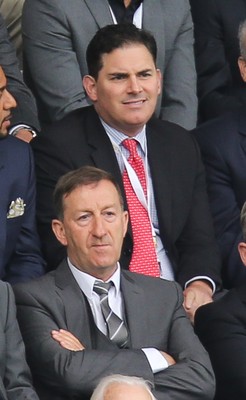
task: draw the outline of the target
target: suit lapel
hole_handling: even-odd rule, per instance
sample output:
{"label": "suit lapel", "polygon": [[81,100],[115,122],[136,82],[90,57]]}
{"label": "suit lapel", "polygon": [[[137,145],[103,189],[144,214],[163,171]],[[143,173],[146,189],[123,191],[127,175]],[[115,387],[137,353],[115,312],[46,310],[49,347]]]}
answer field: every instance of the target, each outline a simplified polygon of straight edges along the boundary
{"label": "suit lapel", "polygon": [[109,24],[113,24],[113,21],[108,2],[105,0],[86,0],[83,2],[85,2],[87,6],[100,28],[104,27],[104,26]]}
{"label": "suit lapel", "polygon": [[148,157],[148,161],[151,173],[157,211],[160,231],[165,234],[160,235],[165,238],[170,237],[171,233],[172,209],[172,194],[173,182],[172,184],[173,168],[174,148],[166,141],[165,132],[161,132],[156,128],[154,123],[150,122],[147,126],[146,133],[147,137]]}
{"label": "suit lapel", "polygon": [[64,260],[57,269],[55,273],[55,283],[58,290],[58,294],[62,299],[64,305],[65,313],[65,320],[67,325],[67,329],[73,333],[82,343],[86,347],[91,348],[92,344],[90,328],[90,321],[89,316],[87,310],[86,301],[84,296],[72,274],[67,264],[67,260]]}
{"label": "suit lapel", "polygon": [[143,288],[138,285],[130,274],[130,273],[126,271],[122,271],[121,276],[121,288],[123,296],[125,308],[125,313],[130,334],[131,348],[139,348],[139,344],[141,343],[141,347],[147,346],[146,337],[146,333],[148,330],[148,315],[146,311],[148,309],[148,305],[146,305],[145,300],[144,292]]}

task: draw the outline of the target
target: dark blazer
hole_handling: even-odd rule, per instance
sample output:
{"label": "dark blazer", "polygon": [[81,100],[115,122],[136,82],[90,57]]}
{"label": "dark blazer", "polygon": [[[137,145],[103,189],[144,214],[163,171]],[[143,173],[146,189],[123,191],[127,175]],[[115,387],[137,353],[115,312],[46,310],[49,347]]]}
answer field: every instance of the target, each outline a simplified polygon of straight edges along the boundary
{"label": "dark blazer", "polygon": [[39,400],[31,384],[31,375],[25,359],[25,351],[23,341],[20,332],[16,317],[15,299],[11,287],[6,283],[0,281],[0,302],[1,306],[0,317],[0,355],[1,359],[0,368],[0,396],[1,400]]}
{"label": "dark blazer", "polygon": [[202,119],[205,120],[218,116],[227,111],[230,111],[246,103],[246,84],[243,82],[238,69],[237,61],[240,54],[239,48],[238,31],[240,22],[246,19],[246,0],[190,0],[192,13],[194,24],[195,48],[195,55],[198,78],[198,87],[199,109]]}
{"label": "dark blazer", "polygon": [[[161,237],[173,265],[176,278],[183,286],[185,282],[195,276],[206,275],[219,282],[220,264],[214,239],[206,192],[204,173],[197,144],[190,134],[179,126],[153,118],[147,125],[147,136],[148,158],[153,184]],[[50,221],[55,217],[52,202],[52,194],[58,178],[65,173],[84,165],[92,165],[106,170],[113,173],[122,190],[126,204],[121,173],[112,145],[93,107],[88,107],[74,113],[53,125],[45,127],[41,135],[32,141],[37,171],[37,203],[38,225],[45,255],[51,268],[56,267],[58,263],[65,256],[65,249],[59,253],[59,247],[51,228]],[[121,262],[124,269],[129,265],[132,249],[132,238],[130,225],[123,247]]]}
{"label": "dark blazer", "polygon": [[[113,20],[107,0],[26,0],[24,5],[22,22],[24,54],[26,58],[28,68],[24,68],[24,73],[37,100],[41,120],[59,120],[72,111],[90,104],[82,85],[82,77],[88,73],[86,62],[86,50],[89,42],[98,30],[106,25],[113,24]],[[143,28],[151,32],[156,39],[158,52],[157,57],[157,65],[164,75],[164,89],[158,103],[157,114],[162,119],[173,121],[189,129],[195,128],[197,116],[196,75],[193,48],[193,27],[188,0],[143,0]]]}
{"label": "dark blazer", "polygon": [[37,110],[35,101],[33,96],[31,92],[25,84],[21,73],[19,67],[15,51],[13,45],[10,43],[5,23],[3,18],[0,13],[0,46],[1,50],[0,55],[0,66],[2,67],[7,79],[7,87],[10,92],[14,97],[17,102],[17,106],[12,112],[13,117],[11,121],[11,126],[18,124],[26,124],[35,129],[38,130],[40,129],[38,120],[37,115]]}
{"label": "dark blazer", "polygon": [[[128,349],[120,349],[98,330],[94,322],[91,311],[86,299],[74,278],[65,259],[57,269],[34,281],[15,286],[15,290],[18,312],[18,317],[26,346],[27,358],[33,374],[35,385],[42,400],[81,399],[88,399],[100,378],[113,373],[140,376],[154,383],[158,400],[180,399],[184,400],[201,399],[208,400],[213,398],[214,390],[213,374],[208,356],[195,335],[182,307],[183,298],[181,289],[176,283],[132,273],[128,271],[121,271],[121,288],[125,306],[125,314],[130,335],[130,344]],[[176,365],[154,375],[141,348],[152,347],[168,352],[177,360]],[[76,336],[85,345],[85,350],[74,353],[64,349],[51,337],[51,330],[61,328],[66,329]]]}
{"label": "dark blazer", "polygon": [[223,269],[222,267],[223,280],[226,287],[229,288],[241,283],[241,281],[246,279],[246,269],[243,265],[237,249],[238,243],[242,240],[242,236],[240,224],[240,212],[243,205],[246,200],[246,181],[245,177],[246,165],[246,123],[245,108],[229,114],[201,125],[196,129],[193,132],[200,146],[204,163],[206,168],[208,193],[214,224],[216,237],[222,255]]}
{"label": "dark blazer", "polygon": [[[34,168],[33,158],[30,146],[22,141],[11,136],[0,140],[0,185],[1,189],[0,202],[0,279],[6,280],[12,283],[23,281],[40,276],[44,271],[44,262],[40,253],[40,244],[36,229],[36,214],[35,193],[36,195]],[[20,197],[24,203],[24,214],[13,218],[7,218],[12,200],[14,203]]]}
{"label": "dark blazer", "polygon": [[209,353],[216,377],[216,393],[215,400],[241,400],[246,398],[246,382],[245,378],[246,374],[246,286],[245,284],[240,287],[230,290],[224,297],[217,301],[208,305],[200,307],[196,312],[195,321],[195,329],[199,337]]}

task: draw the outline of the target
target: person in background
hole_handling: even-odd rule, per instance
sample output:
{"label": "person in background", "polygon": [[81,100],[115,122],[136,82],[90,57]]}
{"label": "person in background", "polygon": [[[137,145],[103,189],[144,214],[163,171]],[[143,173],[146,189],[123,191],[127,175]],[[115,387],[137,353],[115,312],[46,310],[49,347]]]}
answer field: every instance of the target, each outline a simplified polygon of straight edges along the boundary
{"label": "person in background", "polygon": [[237,65],[237,61],[240,54],[238,43],[238,29],[240,24],[246,17],[246,0],[190,0],[192,16],[194,21],[195,55],[198,83],[199,115],[199,122],[205,122],[205,121],[219,116],[229,111],[233,111],[246,104],[246,84],[241,78]]}
{"label": "person in background", "polygon": [[25,84],[19,66],[14,47],[10,42],[4,19],[0,13],[0,45],[1,49],[0,56],[0,64],[7,78],[8,89],[15,98],[18,106],[13,110],[13,114],[9,128],[9,133],[29,143],[33,137],[35,137],[40,128],[37,113],[36,103],[31,92]]}
{"label": "person in background", "polygon": [[22,26],[23,32],[24,64],[24,75],[37,100],[40,121],[49,121],[60,120],[71,112],[91,104],[90,100],[81,84],[82,79],[88,72],[86,61],[86,50],[88,44],[99,28],[111,24],[132,22],[138,27],[150,31],[156,39],[158,49],[157,64],[164,76],[165,89],[159,99],[156,109],[156,114],[159,118],[174,122],[188,129],[196,127],[197,113],[196,76],[193,48],[193,27],[188,0],[89,0],[26,0],[24,5]]}
{"label": "person in background", "polygon": [[149,380],[153,385],[153,394],[160,400],[179,398],[183,400],[213,400],[215,383],[208,355],[197,338],[182,306],[183,300],[182,291],[177,283],[122,270],[118,261],[120,256],[123,239],[127,231],[128,213],[123,208],[123,201],[119,187],[111,174],[94,167],[86,166],[66,174],[58,181],[54,194],[54,200],[57,218],[52,221],[52,227],[58,240],[66,247],[67,256],[56,269],[40,278],[14,287],[18,312],[18,318],[26,347],[27,359],[33,374],[35,387],[41,399],[61,399],[82,398],[88,400],[100,379],[110,374],[120,374],[139,377]]}
{"label": "person in background", "polygon": [[116,375],[111,375],[102,379],[99,383],[94,391],[90,400],[153,400],[157,400],[153,395],[151,391],[149,383],[141,378],[132,376]]}
{"label": "person in background", "polygon": [[0,185],[1,189],[0,204],[0,279],[13,283],[29,280],[43,274],[45,270],[45,264],[40,251],[40,244],[36,228],[36,185],[32,152],[30,146],[22,141],[8,135],[8,130],[11,123],[11,117],[12,111],[16,106],[16,102],[13,96],[7,91],[7,81],[2,68],[0,66]]}
{"label": "person in background", "polygon": [[[237,285],[246,280],[246,270],[242,262],[238,252],[238,243],[242,241],[242,234],[240,224],[240,211],[246,198],[246,182],[245,178],[246,160],[246,119],[245,115],[246,105],[234,111],[203,124],[192,132],[199,143],[206,170],[208,195],[214,223],[216,237],[222,258],[222,277],[224,285],[228,289]],[[240,51],[242,55],[237,59],[242,81],[246,83],[246,20],[240,25],[239,34]],[[246,85],[244,90],[246,94]]]}
{"label": "person in background", "polygon": [[[240,286],[230,290],[219,300],[210,305],[202,306],[197,312],[195,319],[195,330],[204,345],[209,353],[216,377],[216,393],[215,400],[243,400],[246,396],[246,384],[245,380],[246,370],[246,284],[244,280]],[[246,266],[246,203],[244,203],[241,213],[242,241],[238,245],[238,250],[245,269]]]}

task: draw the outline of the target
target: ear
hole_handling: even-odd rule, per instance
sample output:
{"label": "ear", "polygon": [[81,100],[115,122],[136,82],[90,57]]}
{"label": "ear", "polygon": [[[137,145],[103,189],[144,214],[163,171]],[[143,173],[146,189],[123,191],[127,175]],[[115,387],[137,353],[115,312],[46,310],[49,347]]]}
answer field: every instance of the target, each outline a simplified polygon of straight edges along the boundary
{"label": "ear", "polygon": [[58,240],[62,245],[67,246],[67,240],[65,231],[63,223],[59,220],[57,219],[53,219],[52,222],[52,229],[55,235]]}
{"label": "ear", "polygon": [[246,243],[244,242],[240,242],[238,245],[238,250],[240,254],[241,259],[244,265],[246,266]]}
{"label": "ear", "polygon": [[241,76],[244,82],[246,82],[246,61],[241,57],[239,57],[238,60],[238,64],[240,71]]}
{"label": "ear", "polygon": [[122,214],[123,222],[123,237],[125,237],[127,230],[129,218],[129,215],[127,211],[123,211],[123,216]]}
{"label": "ear", "polygon": [[158,95],[161,93],[163,85],[163,79],[160,69],[157,69],[156,72],[157,72],[158,86]]}
{"label": "ear", "polygon": [[86,92],[89,97],[93,102],[97,101],[97,85],[96,81],[93,77],[89,75],[85,75],[83,78],[83,85]]}

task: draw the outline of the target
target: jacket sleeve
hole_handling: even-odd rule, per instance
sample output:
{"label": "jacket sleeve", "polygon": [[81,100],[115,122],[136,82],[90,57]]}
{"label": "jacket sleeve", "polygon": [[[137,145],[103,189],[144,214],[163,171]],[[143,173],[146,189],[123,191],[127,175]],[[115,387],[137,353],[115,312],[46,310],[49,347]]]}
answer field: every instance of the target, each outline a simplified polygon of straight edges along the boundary
{"label": "jacket sleeve", "polygon": [[70,112],[89,104],[83,88],[80,67],[78,61],[76,52],[74,48],[72,28],[64,12],[62,2],[56,1],[43,0],[37,1],[28,0],[24,3],[22,24],[23,32],[24,60],[24,75],[33,91],[36,97],[42,120],[48,121],[61,119]]}
{"label": "jacket sleeve", "polygon": [[[171,49],[166,49],[165,56],[166,59],[165,66],[163,73],[163,93],[161,113],[161,119],[170,121],[176,123],[189,130],[194,128],[196,126],[197,118],[197,106],[196,83],[196,73],[193,46],[194,42],[193,29],[193,25],[188,1],[183,1],[181,7],[183,14],[179,29],[176,33],[176,36]],[[175,9],[175,4],[171,6]]]}

